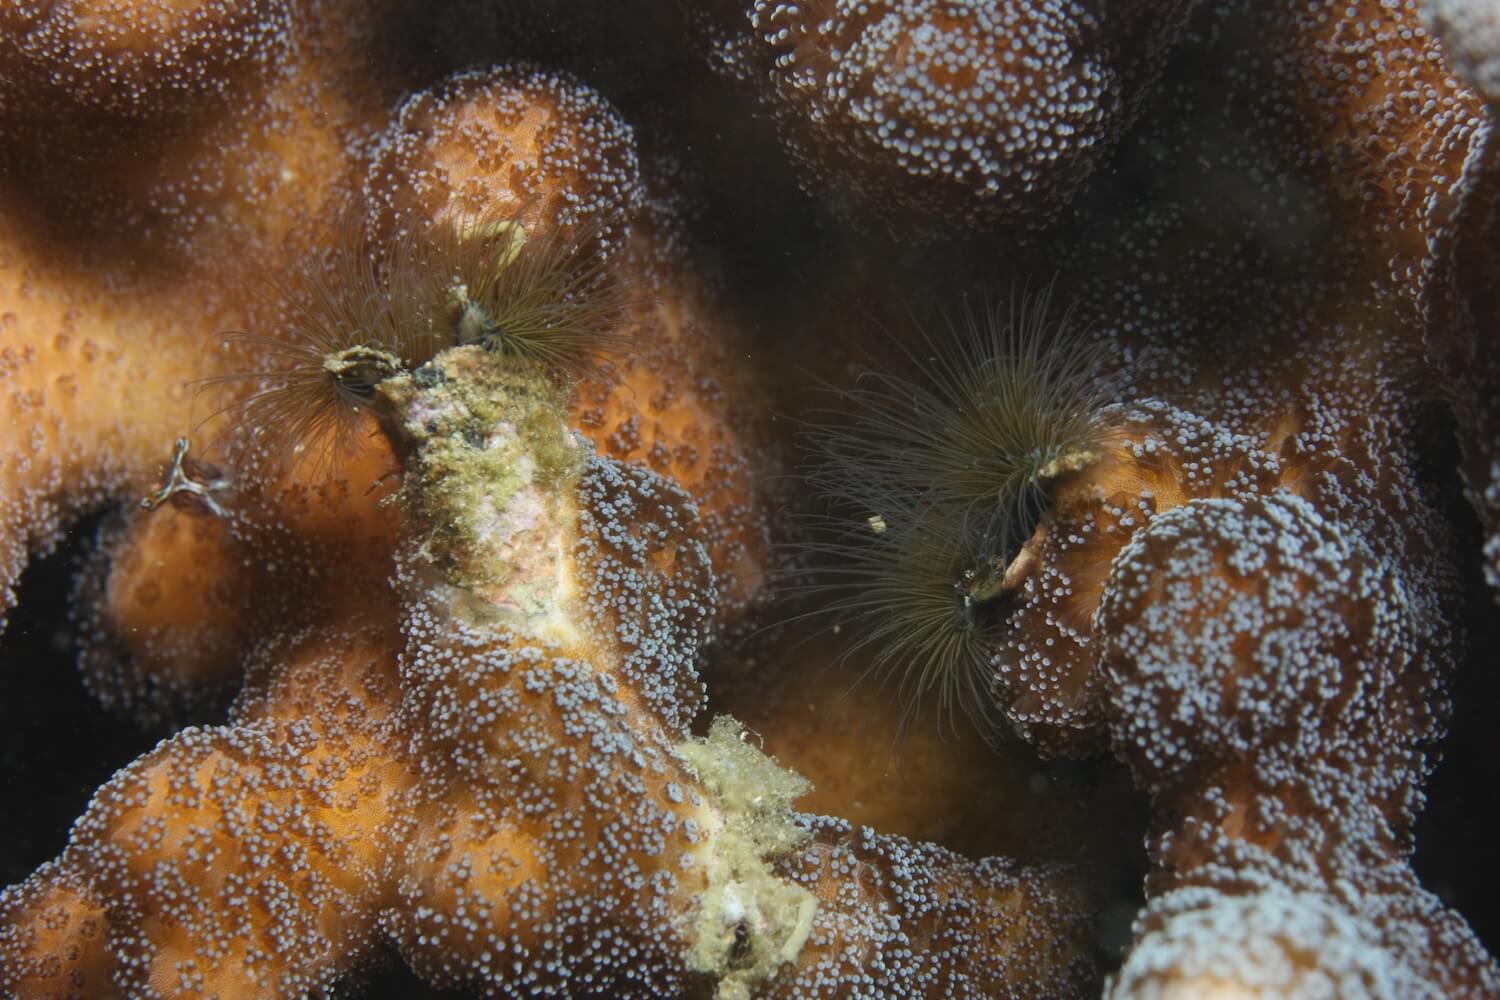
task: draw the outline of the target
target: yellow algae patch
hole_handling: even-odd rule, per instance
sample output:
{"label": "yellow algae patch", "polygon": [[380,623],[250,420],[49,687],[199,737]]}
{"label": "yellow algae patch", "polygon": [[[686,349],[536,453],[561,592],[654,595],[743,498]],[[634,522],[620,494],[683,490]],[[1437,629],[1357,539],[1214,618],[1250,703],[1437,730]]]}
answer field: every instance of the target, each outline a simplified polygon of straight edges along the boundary
{"label": "yellow algae patch", "polygon": [[690,968],[717,975],[719,1000],[749,998],[753,986],[799,955],[811,931],[817,906],[816,897],[807,889],[774,874],[769,862],[790,852],[808,838],[791,816],[791,802],[812,790],[809,782],[750,745],[742,725],[727,715],[715,719],[706,738],[688,741],[678,747],[721,813],[706,842],[708,888],[700,899],[689,959]]}

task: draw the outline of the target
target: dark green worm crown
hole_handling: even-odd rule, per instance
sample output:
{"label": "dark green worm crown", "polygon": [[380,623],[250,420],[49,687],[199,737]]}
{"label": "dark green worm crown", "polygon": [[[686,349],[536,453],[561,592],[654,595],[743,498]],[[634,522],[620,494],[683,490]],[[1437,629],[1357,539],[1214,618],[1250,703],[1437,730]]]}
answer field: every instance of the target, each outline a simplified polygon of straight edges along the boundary
{"label": "dark green worm crown", "polygon": [[945,718],[961,708],[987,731],[991,726],[989,650],[1023,546],[1036,530],[1057,479],[1092,462],[1101,441],[1100,410],[1111,394],[1110,382],[1100,376],[1102,348],[1093,346],[1068,315],[1052,318],[1049,291],[976,313],[966,310],[941,338],[925,332],[895,345],[902,371],[863,370],[849,389],[826,387],[835,404],[813,412],[799,440],[808,458],[803,473],[821,508],[804,518],[805,547],[815,568],[809,582],[792,586],[818,601],[811,613],[847,636],[846,655],[860,654],[874,674],[896,685],[910,708],[924,696],[936,695]]}

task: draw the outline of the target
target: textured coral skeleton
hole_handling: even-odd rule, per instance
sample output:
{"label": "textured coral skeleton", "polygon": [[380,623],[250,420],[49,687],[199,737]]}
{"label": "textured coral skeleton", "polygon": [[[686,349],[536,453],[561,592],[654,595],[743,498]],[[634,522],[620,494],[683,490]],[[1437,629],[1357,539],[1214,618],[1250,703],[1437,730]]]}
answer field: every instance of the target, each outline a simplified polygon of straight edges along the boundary
{"label": "textured coral skeleton", "polygon": [[[393,959],[433,987],[504,996],[1500,997],[1500,968],[1462,916],[1422,885],[1412,866],[1416,826],[1454,700],[1466,570],[1498,570],[1495,315],[1494,19],[1480,3],[1300,0],[1259,3],[850,2],[585,5],[554,25],[541,4],[351,2],[27,3],[0,15],[0,123],[24,140],[0,149],[0,612],[22,621],[16,582],[86,512],[107,510],[71,597],[83,682],[95,699],[163,735],[97,791],[54,858],[0,894],[0,993],[25,997],[360,996]],[[792,613],[775,582],[819,569],[786,513],[808,503],[784,426],[802,380],[838,386],[859,363],[921,378],[893,343],[909,314],[1014,290],[1018,271],[1050,283],[1101,370],[1088,458],[1054,474],[993,608],[977,695],[1014,740],[904,738],[911,785],[884,754],[903,716],[873,684],[848,692],[825,641],[789,642],[774,625]],[[547,366],[466,335],[347,379],[345,434],[316,436],[243,398],[276,386],[276,347],[328,302],[324,274],[368,290],[423,226],[463,241],[502,238],[496,278],[555,235],[620,295],[598,313],[611,349],[583,365]],[[1102,755],[1118,760],[1151,810],[1144,901],[1118,954],[1101,945],[1099,867],[1075,828],[1036,820],[1036,759]],[[1425,465],[1434,408],[1450,421],[1458,470]],[[1487,539],[1470,552],[1443,485],[1460,486]],[[449,273],[417,286],[470,309]],[[744,152],[724,146],[722,118],[745,118]],[[869,727],[818,732],[840,712]]]}

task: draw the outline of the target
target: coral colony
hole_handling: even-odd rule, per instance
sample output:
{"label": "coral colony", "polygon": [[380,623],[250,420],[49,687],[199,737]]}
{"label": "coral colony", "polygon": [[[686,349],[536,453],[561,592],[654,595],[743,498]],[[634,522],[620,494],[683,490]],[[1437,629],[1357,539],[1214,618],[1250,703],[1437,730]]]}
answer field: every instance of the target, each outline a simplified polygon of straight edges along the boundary
{"label": "coral colony", "polygon": [[[51,859],[0,893],[0,995],[25,998],[377,996],[385,968],[459,995],[516,997],[1349,998],[1500,998],[1500,969],[1463,916],[1418,881],[1414,831],[1452,710],[1473,588],[1500,582],[1500,304],[1496,297],[1500,16],[1479,0],[1120,0],[815,0],[548,4],[537,0],[13,0],[0,11],[0,604],[12,627],[42,612],[17,599],[21,571],[93,517],[67,613],[89,695],[161,740],[99,787]],[[1114,879],[1146,880],[1111,933]]]}

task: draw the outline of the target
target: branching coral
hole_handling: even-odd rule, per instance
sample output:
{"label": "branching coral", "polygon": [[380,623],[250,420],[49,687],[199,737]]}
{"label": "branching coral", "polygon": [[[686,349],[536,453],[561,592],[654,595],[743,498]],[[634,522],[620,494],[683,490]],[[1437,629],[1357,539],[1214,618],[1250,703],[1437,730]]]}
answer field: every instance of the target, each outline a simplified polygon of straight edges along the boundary
{"label": "branching coral", "polygon": [[1277,495],[1243,500],[1194,500],[1154,519],[1120,555],[1099,620],[1110,701],[1123,707],[1110,727],[1116,745],[1143,782],[1177,818],[1153,843],[1162,868],[1153,878],[1154,899],[1138,926],[1139,940],[1116,985],[1116,995],[1133,997],[1206,995],[1216,987],[1236,996],[1284,996],[1483,997],[1500,990],[1500,973],[1464,922],[1419,886],[1406,861],[1424,762],[1419,748],[1437,729],[1434,666],[1415,641],[1432,610],[1365,535],[1298,496]]}
{"label": "branching coral", "polygon": [[[10,989],[28,995],[68,987],[71,974],[135,995],[203,989],[225,995],[297,993],[329,985],[364,959],[378,929],[429,980],[518,995],[611,991],[613,995],[672,995],[707,974],[731,998],[767,975],[793,996],[824,993],[852,973],[942,996],[1019,987],[1036,975],[1056,987],[1087,977],[1076,913],[1052,886],[1056,873],[980,865],[827,822],[798,824],[783,809],[798,787],[721,726],[707,743],[678,751],[702,689],[692,672],[695,650],[709,628],[715,589],[689,496],[651,471],[595,457],[568,430],[546,384],[469,345],[381,388],[406,469],[405,504],[415,515],[396,573],[402,610],[370,604],[362,616],[389,623],[355,632],[316,627],[259,654],[254,682],[226,727],[184,731],[118,777],[97,796],[61,860],[6,896],[6,966]],[[59,919],[71,934],[90,920],[103,922],[72,969],[48,961],[46,950]],[[911,950],[906,941],[941,934],[941,947]],[[498,459],[512,471],[498,479],[482,471]],[[803,968],[802,980],[779,973],[787,961]],[[107,899],[107,919],[84,901]]]}
{"label": "branching coral", "polygon": [[[1481,276],[1493,272],[1496,263],[1497,229],[1495,165],[1496,154],[1492,117],[1500,95],[1496,83],[1496,54],[1500,51],[1495,10],[1478,3],[1438,2],[1424,5],[1426,20],[1451,56],[1456,74],[1476,90],[1490,110],[1482,125],[1474,128],[1458,185],[1463,204],[1446,227],[1428,227],[1447,253],[1441,304],[1447,308],[1433,337],[1437,367],[1452,384],[1453,407],[1460,424],[1465,457],[1463,470],[1471,498],[1489,535],[1485,548],[1486,570],[1491,586],[1500,590],[1500,410],[1496,406],[1495,386],[1500,383],[1500,356],[1492,331],[1498,308],[1488,282]],[[1478,116],[1472,112],[1465,117],[1471,122]]]}
{"label": "branching coral", "polygon": [[[129,301],[113,300],[79,268],[14,257],[6,268],[5,344],[0,350],[8,432],[0,490],[0,605],[9,609],[13,587],[30,549],[50,549],[62,524],[79,510],[98,503],[135,474],[142,479],[167,452],[163,444],[182,431],[191,394],[186,384],[197,375],[199,333],[182,320],[188,315],[214,317],[214,310],[200,297],[187,303],[158,300],[149,310]],[[104,393],[121,399],[124,410],[92,407],[88,401]],[[11,247],[26,247],[14,218],[10,220]],[[125,411],[139,415],[128,422],[121,417]]]}
{"label": "branching coral", "polygon": [[[1410,2],[1303,0],[1201,6],[1166,77],[1156,80],[1192,4],[727,4],[702,16],[720,60],[768,106],[803,187],[841,214],[929,242],[844,237],[774,181],[777,150],[745,150],[742,170],[771,177],[735,215],[687,219],[693,162],[726,163],[702,109],[670,123],[674,94],[623,40],[596,78],[581,54],[552,69],[529,4],[513,34],[455,4],[443,30],[403,39],[408,4],[319,2],[23,5],[0,17],[0,121],[20,139],[0,151],[0,394],[9,412],[0,476],[0,586],[83,512],[115,502],[74,595],[87,686],[114,709],[182,727],[101,787],[58,856],[0,895],[0,991],[21,996],[283,996],[352,992],[392,954],[433,986],[509,996],[1082,996],[1099,991],[1094,873],[1040,859],[1085,857],[1077,832],[1017,812],[1053,812],[1035,756],[1113,752],[1153,809],[1145,908],[1105,990],[1113,997],[1500,997],[1500,972],[1471,929],[1413,873],[1414,830],[1451,704],[1463,535],[1435,494],[1453,478],[1423,464],[1432,402],[1454,416],[1470,498],[1494,536],[1494,184],[1486,37],[1466,4],[1432,3],[1428,22],[1454,52],[1453,68]],[[784,477],[775,415],[803,363],[836,384],[861,339],[897,356],[881,450],[847,453],[842,501],[935,489],[944,471],[915,460],[935,410],[909,391],[932,372],[920,341],[873,333],[865,311],[905,312],[850,292],[976,287],[995,302],[1023,268],[1077,309],[1086,430],[1057,455],[1025,454],[1023,496],[1003,495],[999,550],[930,570],[948,607],[979,568],[986,616],[973,687],[1023,740],[895,741],[901,715],[871,686],[843,699],[828,642],[793,647],[752,632],[780,612],[768,540],[810,489]],[[493,294],[553,248],[587,280],[539,283],[554,302],[526,332],[508,328]],[[273,395],[299,372],[343,392],[342,435],[276,417],[310,398]],[[635,24],[678,70],[708,58],[663,3]],[[326,344],[292,320],[327,308],[334,285],[358,299]],[[881,622],[853,621],[851,643],[879,661]],[[977,860],[850,820],[974,850],[1022,855]],[[951,433],[950,451],[992,461],[993,442]],[[943,238],[1019,223],[1029,230],[963,244]],[[619,13],[579,12],[589,46]],[[421,351],[388,351],[420,313]],[[742,285],[734,268],[758,257],[768,273]],[[543,352],[506,349],[564,327]]]}
{"label": "branching coral", "polygon": [[[1138,941],[1114,988],[1117,997],[1199,996],[1220,988],[1235,996],[1350,995],[1358,986],[1377,996],[1490,996],[1500,989],[1500,972],[1464,922],[1418,885],[1408,861],[1429,749],[1443,731],[1453,653],[1445,620],[1455,603],[1443,529],[1414,473],[1400,378],[1358,306],[1359,291],[1330,283],[1312,294],[1338,296],[1343,323],[1306,356],[1280,350],[1275,336],[1257,361],[1228,372],[1178,358],[1178,378],[1134,382],[1134,402],[1103,410],[1100,455],[1058,480],[1032,539],[1012,551],[998,598],[1005,622],[983,632],[1000,710],[1025,737],[1051,753],[1086,752],[1105,737],[1156,805],[1151,903],[1138,924]],[[935,567],[932,599],[952,601],[970,572],[963,565]],[[919,398],[909,412],[915,422],[941,418]],[[861,630],[871,643],[893,641],[872,624]],[[1255,941],[1253,962],[1238,960],[1246,939]],[[929,582],[903,567],[905,588]],[[964,519],[933,501],[932,516]],[[924,468],[892,447],[892,461]]]}
{"label": "branching coral", "polygon": [[[49,550],[69,519],[115,495],[147,492],[175,437],[197,428],[206,413],[191,388],[195,380],[219,372],[211,346],[214,332],[244,328],[255,305],[251,290],[295,256],[294,230],[327,228],[349,175],[347,144],[371,132],[370,95],[344,92],[349,53],[328,43],[330,35],[354,43],[349,24],[331,16],[302,25],[301,43],[276,74],[252,82],[228,114],[218,108],[206,120],[158,113],[141,123],[128,116],[41,115],[25,90],[33,81],[26,74],[3,74],[0,113],[8,132],[31,140],[8,143],[3,154],[4,329],[0,333],[0,392],[4,394],[8,432],[0,483],[0,609],[9,609],[16,579],[29,552]],[[55,13],[109,30],[110,17],[145,14],[145,8],[109,4],[104,14],[84,16],[77,5],[56,5]],[[236,45],[237,20],[230,17],[215,45]],[[118,400],[118,407],[90,405],[101,397]],[[323,48],[321,61],[311,60],[307,48]],[[212,18],[190,22],[207,31]],[[201,5],[205,12],[234,5]],[[96,65],[94,77],[114,70]]]}
{"label": "branching coral", "polygon": [[[1041,524],[1007,567],[1002,623],[986,632],[998,709],[1045,753],[1089,753],[1106,741],[1155,801],[1150,902],[1137,924],[1137,940],[1112,988],[1114,996],[1495,996],[1500,973],[1466,923],[1420,886],[1408,863],[1424,779],[1447,718],[1455,597],[1444,529],[1409,436],[1427,379],[1420,359],[1443,364],[1455,277],[1452,255],[1466,209],[1486,210],[1478,163],[1488,131],[1472,96],[1441,75],[1441,54],[1421,35],[1413,8],[1286,4],[1220,13],[1198,41],[1255,29],[1280,39],[1275,58],[1234,63],[1222,77],[1231,109],[1247,119],[1245,142],[1226,150],[1212,131],[1183,139],[1201,80],[1164,95],[1140,146],[1176,149],[1213,180],[1259,182],[1249,218],[1225,221],[1197,204],[1192,182],[1153,183],[1153,200],[1056,255],[1119,374],[1120,402],[1101,411],[1103,441],[1096,459],[1057,481]],[[939,487],[927,469],[956,435],[916,389],[863,422],[886,483]],[[963,590],[964,561],[902,576],[904,586]],[[1152,273],[1162,247],[1195,246],[1169,277]],[[1288,196],[1265,181],[1290,175],[1305,185]],[[1463,389],[1489,384],[1480,367],[1460,376]],[[1013,364],[1001,350],[966,371]],[[973,453],[974,469],[997,457],[990,447]],[[867,388],[852,388],[852,408],[863,411]],[[886,642],[872,625],[852,641]],[[1299,212],[1331,229],[1295,224]],[[1122,245],[1134,271],[1117,268]],[[907,441],[933,442],[915,456]]]}
{"label": "branching coral", "polygon": [[1492,50],[1493,14],[1479,4],[1427,3],[1421,19],[1414,3],[1399,4],[1364,17],[1362,8],[1339,15],[1339,4],[1326,3],[1268,18],[1268,28],[1288,43],[1278,90],[1297,102],[1304,145],[1304,168],[1336,195],[1353,241],[1367,250],[1371,275],[1410,305],[1416,317],[1401,324],[1401,334],[1418,340],[1459,421],[1466,487],[1490,537],[1485,551],[1491,584],[1500,584],[1500,465],[1500,416],[1494,404],[1500,369],[1489,330],[1495,311],[1484,275],[1492,272],[1495,259],[1495,137],[1483,103],[1494,99],[1485,59]]}
{"label": "branching coral", "polygon": [[[162,743],[100,790],[63,855],[4,896],[1,934],[6,989],[21,995],[302,995],[341,983],[370,962],[380,941],[431,982],[512,995],[834,994],[851,978],[924,995],[1075,995],[1093,976],[1082,910],[1057,869],[974,862],[834,821],[797,817],[788,810],[801,783],[752,750],[731,726],[695,742],[687,727],[704,698],[694,667],[722,612],[714,556],[744,603],[753,584],[755,534],[743,527],[762,519],[738,450],[749,428],[732,428],[690,335],[703,321],[692,286],[672,289],[643,219],[635,259],[616,266],[663,283],[660,302],[644,301],[630,318],[640,350],[619,364],[616,379],[577,394],[598,445],[568,429],[569,385],[524,356],[464,342],[379,371],[363,411],[379,418],[354,434],[313,438],[291,462],[259,462],[265,443],[255,425],[231,430],[244,440],[211,504],[165,501],[139,520],[111,561],[102,594],[124,598],[141,552],[168,556],[176,535],[145,518],[219,518],[225,532],[181,539],[231,557],[252,554],[245,684],[224,725],[188,728]],[[522,221],[518,256],[494,258],[494,266],[523,268],[549,220]],[[365,486],[400,470],[396,504],[378,505]],[[142,611],[116,599],[103,627],[136,623]],[[505,69],[479,89],[514,104]],[[136,664],[174,670],[177,661],[144,648]],[[634,455],[649,433],[645,464],[623,464],[602,451]],[[187,591],[165,609],[198,618]],[[438,206],[429,223],[463,225]],[[598,133],[575,133],[570,140],[586,151]]]}
{"label": "branching coral", "polygon": [[[1059,499],[1043,532],[1041,569],[1021,595],[1014,629],[997,659],[998,687],[1016,720],[1044,744],[1063,749],[1101,730],[1157,804],[1149,905],[1137,926],[1137,941],[1113,988],[1116,996],[1495,996],[1500,974],[1466,924],[1418,885],[1408,861],[1432,745],[1444,730],[1453,651],[1448,620],[1456,606],[1443,529],[1405,436],[1424,378],[1413,361],[1423,350],[1442,367],[1455,277],[1452,255],[1468,198],[1480,198],[1475,162],[1488,131],[1470,94],[1454,87],[1410,6],[1283,5],[1245,10],[1246,22],[1287,42],[1276,60],[1231,68],[1229,92],[1247,115],[1253,169],[1288,171],[1319,188],[1294,210],[1339,219],[1329,236],[1281,222],[1282,258],[1327,254],[1318,273],[1292,278],[1281,259],[1242,258],[1238,280],[1212,285],[1227,268],[1208,256],[1166,286],[1135,280],[1133,305],[1115,301],[1123,346],[1135,354],[1114,450]],[[1138,220],[1127,242],[1174,239],[1202,216],[1172,193]],[[1244,343],[1232,368],[1187,343]],[[1305,102],[1289,122],[1280,103],[1293,93]],[[1277,297],[1255,301],[1256,289],[1269,279]],[[1224,153],[1204,143],[1204,170]],[[1344,245],[1332,233],[1362,234]],[[1465,389],[1486,377],[1470,370]]]}

